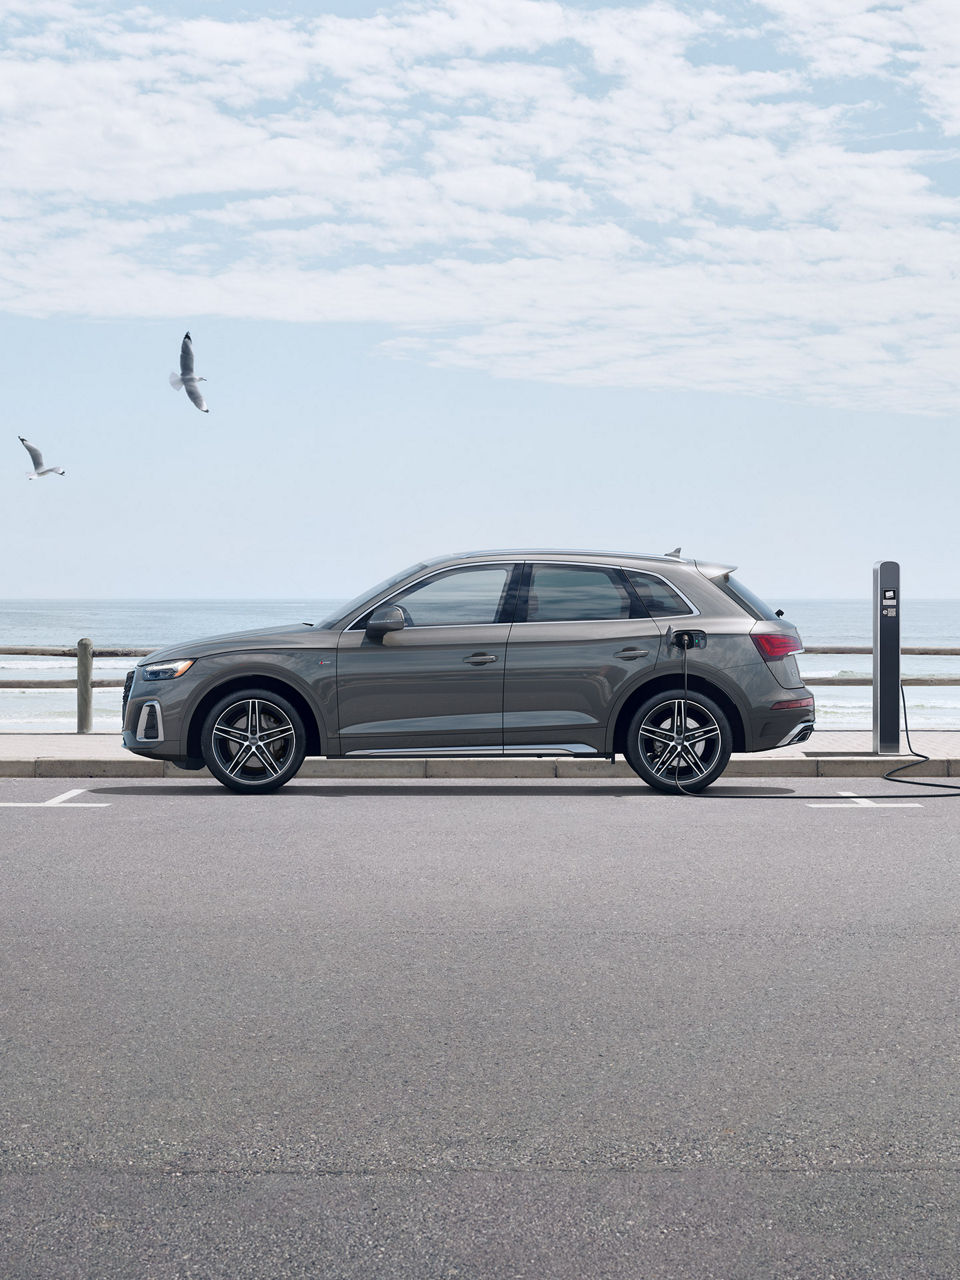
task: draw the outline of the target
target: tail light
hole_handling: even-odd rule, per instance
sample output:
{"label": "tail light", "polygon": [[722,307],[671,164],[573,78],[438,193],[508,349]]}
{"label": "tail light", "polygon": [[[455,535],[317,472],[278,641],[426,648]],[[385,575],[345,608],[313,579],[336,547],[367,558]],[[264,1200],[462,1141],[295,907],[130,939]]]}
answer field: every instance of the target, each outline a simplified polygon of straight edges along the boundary
{"label": "tail light", "polygon": [[793,653],[802,652],[803,647],[799,638],[778,632],[777,634],[752,634],[751,638],[759,652],[765,661],[775,661]]}
{"label": "tail light", "polygon": [[776,702],[771,705],[771,709],[775,710],[798,709],[814,706],[814,698],[812,696],[796,699]]}

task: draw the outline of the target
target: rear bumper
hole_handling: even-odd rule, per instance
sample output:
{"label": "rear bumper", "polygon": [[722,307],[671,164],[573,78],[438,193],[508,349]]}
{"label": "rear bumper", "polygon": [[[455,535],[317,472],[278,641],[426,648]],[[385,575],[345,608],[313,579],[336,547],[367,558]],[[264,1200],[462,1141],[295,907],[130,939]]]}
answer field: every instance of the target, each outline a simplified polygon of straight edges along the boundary
{"label": "rear bumper", "polygon": [[[815,708],[809,706],[787,709],[757,708],[751,718],[750,730],[747,736],[746,752],[767,751],[795,745],[807,740],[813,732],[815,720]],[[809,696],[808,691],[798,692],[798,697]]]}
{"label": "rear bumper", "polygon": [[796,745],[808,740],[814,731],[814,720],[810,719],[796,726],[787,733],[781,741],[776,744],[777,748]]}

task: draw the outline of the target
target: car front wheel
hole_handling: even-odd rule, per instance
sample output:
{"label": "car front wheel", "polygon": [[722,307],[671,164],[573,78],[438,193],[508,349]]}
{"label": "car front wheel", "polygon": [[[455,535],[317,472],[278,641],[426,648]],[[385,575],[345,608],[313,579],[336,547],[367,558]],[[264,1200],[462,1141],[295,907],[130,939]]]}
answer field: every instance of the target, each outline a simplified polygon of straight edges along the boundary
{"label": "car front wheel", "polygon": [[207,715],[201,734],[201,748],[204,761],[212,774],[225,786],[237,792],[251,793],[272,791],[282,786],[296,775],[305,756],[306,734],[301,717],[290,702],[269,690],[253,688],[234,692],[219,701]]}
{"label": "car front wheel", "polygon": [[657,790],[671,794],[702,791],[717,779],[725,769],[732,751],[732,732],[726,714],[713,700],[697,692],[687,693],[678,688],[663,691],[651,697],[638,708],[630,723],[624,753],[629,764],[647,784]]}

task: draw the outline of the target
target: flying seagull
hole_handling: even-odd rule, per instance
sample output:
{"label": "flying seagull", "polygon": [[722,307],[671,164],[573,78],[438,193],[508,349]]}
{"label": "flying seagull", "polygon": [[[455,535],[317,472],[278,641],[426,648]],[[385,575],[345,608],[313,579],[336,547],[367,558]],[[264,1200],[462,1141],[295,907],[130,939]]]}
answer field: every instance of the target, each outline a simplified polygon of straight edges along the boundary
{"label": "flying seagull", "polygon": [[191,337],[189,330],[183,338],[180,355],[180,374],[170,373],[170,385],[175,389],[185,388],[189,398],[197,408],[205,413],[209,412],[198,386],[198,382],[207,380],[194,374],[194,356]]}
{"label": "flying seagull", "polygon": [[29,454],[34,467],[33,471],[27,474],[27,478],[32,480],[53,473],[63,476],[65,472],[64,468],[51,466],[45,467],[40,450],[21,436],[17,436]]}

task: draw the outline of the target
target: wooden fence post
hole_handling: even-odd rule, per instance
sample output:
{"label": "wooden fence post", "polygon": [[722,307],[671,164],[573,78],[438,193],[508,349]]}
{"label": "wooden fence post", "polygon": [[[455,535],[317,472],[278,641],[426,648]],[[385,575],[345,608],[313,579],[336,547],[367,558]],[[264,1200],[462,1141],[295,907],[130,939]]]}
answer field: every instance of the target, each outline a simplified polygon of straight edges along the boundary
{"label": "wooden fence post", "polygon": [[92,733],[92,688],[93,646],[90,638],[80,638],[77,643],[77,733]]}

